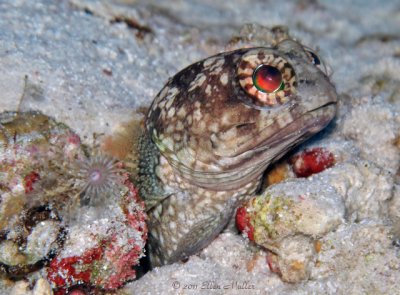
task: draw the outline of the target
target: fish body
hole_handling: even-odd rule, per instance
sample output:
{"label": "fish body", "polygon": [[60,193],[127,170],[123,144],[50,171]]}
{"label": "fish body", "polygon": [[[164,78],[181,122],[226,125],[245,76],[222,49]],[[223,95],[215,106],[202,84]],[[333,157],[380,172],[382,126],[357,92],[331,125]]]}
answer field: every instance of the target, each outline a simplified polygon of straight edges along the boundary
{"label": "fish body", "polygon": [[141,195],[145,201],[149,217],[149,248],[152,267],[168,264],[184,259],[200,250],[210,243],[228,223],[238,205],[245,199],[255,194],[260,185],[263,173],[270,164],[280,158],[288,151],[325,127],[335,117],[337,97],[335,89],[321,65],[321,61],[313,51],[290,39],[286,39],[271,47],[246,48],[218,54],[195,63],[182,70],[170,79],[154,99],[146,118],[146,132],[140,141],[139,187]]}

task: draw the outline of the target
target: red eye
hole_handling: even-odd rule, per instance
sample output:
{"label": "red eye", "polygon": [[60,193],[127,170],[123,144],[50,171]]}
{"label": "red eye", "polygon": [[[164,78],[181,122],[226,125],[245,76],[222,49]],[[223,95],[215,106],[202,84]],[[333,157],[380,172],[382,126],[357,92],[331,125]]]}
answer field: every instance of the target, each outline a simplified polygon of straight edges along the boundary
{"label": "red eye", "polygon": [[268,65],[263,64],[256,68],[253,74],[253,83],[258,90],[266,93],[270,93],[275,92],[279,90],[284,86],[281,71],[275,67]]}
{"label": "red eye", "polygon": [[248,100],[256,105],[261,106],[272,107],[282,105],[292,99],[296,89],[296,75],[294,70],[290,63],[285,59],[274,53],[269,49],[265,48],[255,48],[250,50],[242,56],[237,68],[237,74],[239,83],[246,96],[242,99]]}

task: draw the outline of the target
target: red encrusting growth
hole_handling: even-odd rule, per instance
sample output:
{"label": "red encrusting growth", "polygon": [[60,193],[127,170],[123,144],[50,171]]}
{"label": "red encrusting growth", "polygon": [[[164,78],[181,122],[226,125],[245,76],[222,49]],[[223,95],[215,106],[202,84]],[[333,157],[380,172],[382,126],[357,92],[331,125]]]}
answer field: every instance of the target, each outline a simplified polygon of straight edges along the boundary
{"label": "red encrusting growth", "polygon": [[246,207],[244,206],[238,208],[236,214],[236,225],[240,232],[245,233],[245,235],[250,239],[248,240],[254,241],[254,229],[250,222],[250,218],[247,214]]}
{"label": "red encrusting growth", "polygon": [[307,177],[313,174],[319,173],[328,168],[333,166],[335,163],[335,159],[333,154],[327,150],[323,148],[317,147],[318,148],[313,148],[309,150],[306,150],[292,157],[289,162],[292,166],[293,170],[297,177]]}
{"label": "red encrusting growth", "polygon": [[[116,289],[122,286],[126,281],[134,279],[136,276],[136,271],[131,267],[137,264],[141,254],[142,250],[138,245],[134,246],[131,251],[127,252],[122,247],[113,245],[107,251],[105,254],[107,258],[107,260],[112,262],[113,268],[113,272],[110,277],[107,278],[107,281],[102,284],[103,288],[108,289]],[[128,243],[133,244],[136,242],[134,239],[130,239]]]}
{"label": "red encrusting growth", "polygon": [[[62,287],[74,285],[80,283],[90,283],[91,276],[92,272],[92,268],[87,266],[92,264],[95,261],[101,259],[104,253],[103,245],[98,247],[97,247],[86,250],[83,255],[79,256],[74,256],[63,258],[56,258],[52,260],[48,268],[48,278],[54,285],[58,287]],[[56,294],[65,294],[65,290],[61,289]]]}
{"label": "red encrusting growth", "polygon": [[136,229],[142,233],[142,238],[147,241],[147,236],[148,232],[147,225],[145,221],[147,220],[147,215],[145,212],[145,206],[144,202],[140,199],[139,195],[138,190],[129,179],[128,175],[125,175],[124,185],[129,189],[129,193],[125,197],[125,204],[135,204],[137,203],[141,210],[135,210],[134,214],[129,210],[128,210],[127,206],[123,206],[123,210],[128,223],[131,227]]}
{"label": "red encrusting growth", "polygon": [[[56,258],[52,261],[48,269],[48,278],[57,290],[56,295],[69,294],[68,288],[73,288],[78,284],[85,284],[86,287],[98,288],[105,290],[114,290],[121,287],[128,281],[136,278],[136,273],[133,267],[139,263],[139,259],[143,256],[143,247],[147,238],[147,229],[146,222],[147,216],[144,209],[144,202],[140,200],[137,189],[129,179],[128,174],[122,173],[120,180],[124,187],[128,189],[126,193],[121,199],[120,205],[123,213],[123,224],[118,227],[110,227],[108,234],[103,236],[99,246],[85,251],[84,255],[61,258],[63,259]],[[120,238],[127,235],[131,235],[126,242],[121,243]],[[133,238],[131,233],[138,233],[140,238]]]}
{"label": "red encrusting growth", "polygon": [[34,183],[38,181],[40,179],[40,175],[36,172],[34,171],[32,171],[24,177],[24,179],[25,193],[29,193],[33,191],[33,187]]}
{"label": "red encrusting growth", "polygon": [[80,138],[77,134],[73,133],[71,133],[69,137],[68,136],[67,140],[69,144],[77,145],[77,146],[81,144],[81,142]]}

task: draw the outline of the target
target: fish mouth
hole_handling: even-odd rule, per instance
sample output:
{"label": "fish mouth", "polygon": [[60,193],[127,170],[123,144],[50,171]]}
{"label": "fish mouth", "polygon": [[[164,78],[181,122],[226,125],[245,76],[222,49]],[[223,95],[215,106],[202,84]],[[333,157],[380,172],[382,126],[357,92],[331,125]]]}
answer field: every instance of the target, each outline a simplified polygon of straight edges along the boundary
{"label": "fish mouth", "polygon": [[[252,152],[255,153],[261,152],[272,149],[278,146],[289,144],[290,148],[301,141],[304,141],[314,134],[324,129],[335,116],[336,114],[336,108],[337,102],[332,100],[307,111],[282,128],[276,130],[274,133],[254,144],[254,146],[241,153],[236,154],[235,157],[242,157],[247,154]],[[293,141],[293,145],[289,143]]]}
{"label": "fish mouth", "polygon": [[[308,111],[308,113],[323,110],[326,112],[328,112],[327,108],[328,109],[335,114],[336,112],[337,105],[337,101],[335,100],[331,100],[333,101],[329,101],[324,104],[321,105],[315,108]],[[333,115],[332,119],[334,117]]]}
{"label": "fish mouth", "polygon": [[308,111],[302,116],[298,118],[268,138],[261,142],[258,146],[253,149],[253,151],[269,149],[279,145],[292,142],[289,146],[289,148],[301,141],[305,141],[311,136],[325,128],[332,120],[336,114],[336,109],[337,101],[330,101],[326,103]]}
{"label": "fish mouth", "polygon": [[310,111],[308,112],[316,111],[320,109],[326,108],[328,106],[333,105],[336,109],[337,101],[335,100],[331,100],[333,101],[329,101],[322,105],[317,107],[314,109],[313,109]]}
{"label": "fish mouth", "polygon": [[185,167],[186,173],[180,173],[181,177],[196,185],[207,189],[216,190],[234,190],[239,189],[249,183],[258,179],[269,165],[283,156],[291,149],[298,144],[306,140],[327,126],[334,117],[336,112],[336,101],[331,101],[307,112],[286,126],[276,132],[271,136],[260,142],[252,148],[231,158],[225,158],[226,161],[221,162],[222,171],[207,171],[195,171]]}
{"label": "fish mouth", "polygon": [[[330,101],[306,113],[312,113],[318,115],[318,119],[314,121],[315,126],[313,129],[312,125],[309,130],[312,134],[317,133],[328,125],[336,115],[337,105],[337,101]],[[321,113],[325,113],[325,115],[321,115]]]}

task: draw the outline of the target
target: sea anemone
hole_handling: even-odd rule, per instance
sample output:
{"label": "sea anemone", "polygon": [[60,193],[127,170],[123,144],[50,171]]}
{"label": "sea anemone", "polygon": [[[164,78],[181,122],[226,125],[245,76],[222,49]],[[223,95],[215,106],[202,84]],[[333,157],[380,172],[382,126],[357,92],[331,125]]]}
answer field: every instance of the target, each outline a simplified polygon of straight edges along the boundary
{"label": "sea anemone", "polygon": [[120,162],[114,158],[107,155],[95,155],[84,161],[80,165],[79,175],[83,182],[81,193],[84,200],[88,200],[92,204],[109,196],[118,192],[118,188],[121,183],[121,173]]}

